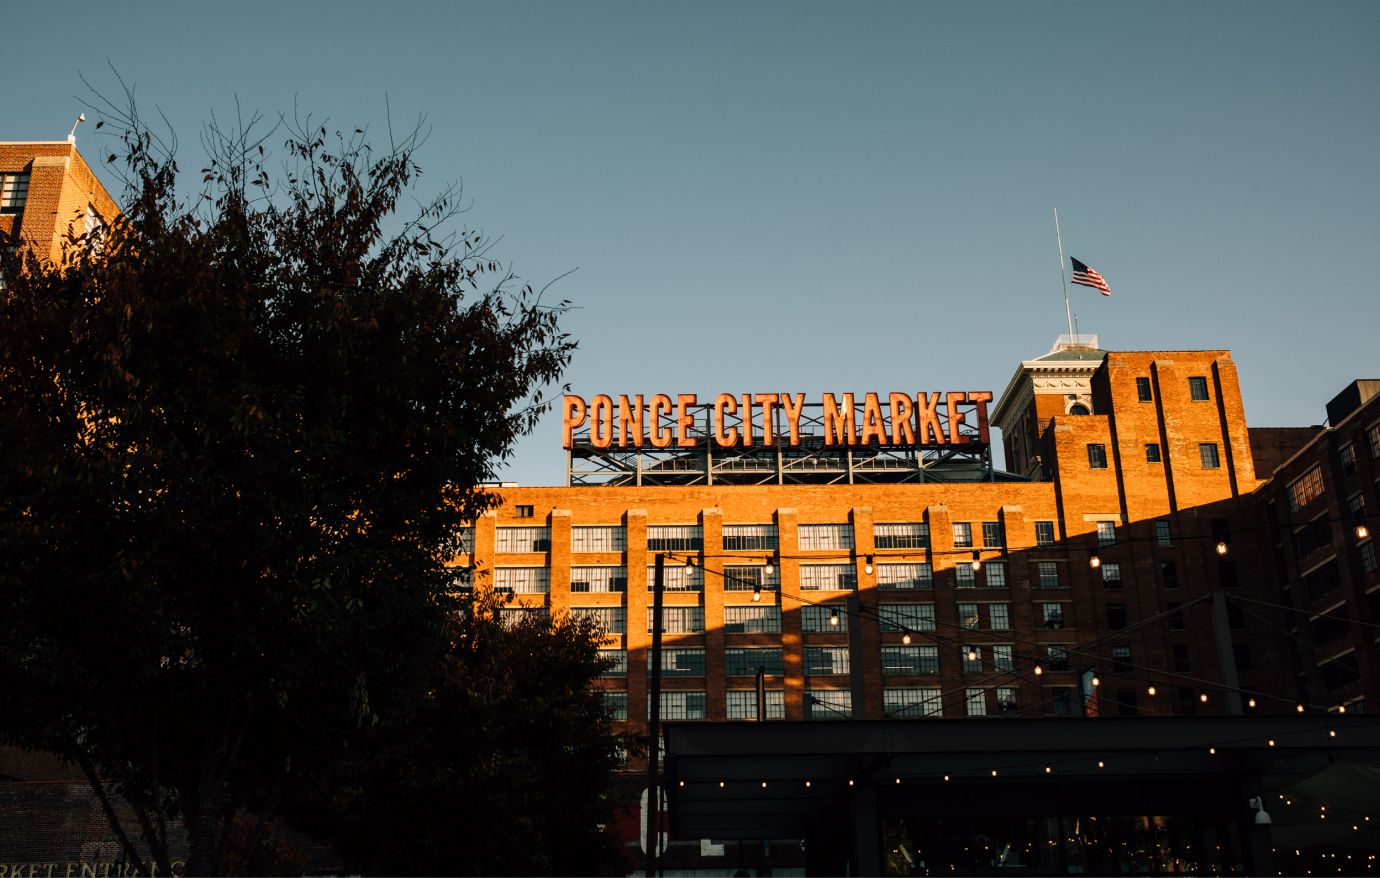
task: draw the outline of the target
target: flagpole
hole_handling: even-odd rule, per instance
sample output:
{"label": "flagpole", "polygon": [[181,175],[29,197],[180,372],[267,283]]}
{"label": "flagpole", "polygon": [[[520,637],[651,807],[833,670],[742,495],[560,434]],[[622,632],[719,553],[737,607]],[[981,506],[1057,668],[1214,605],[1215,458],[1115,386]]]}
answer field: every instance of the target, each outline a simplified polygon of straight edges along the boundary
{"label": "flagpole", "polygon": [[1061,281],[1066,309],[1066,317],[1068,322],[1069,338],[1070,345],[1074,342],[1074,337],[1073,323],[1069,301],[1064,266],[1064,257],[1062,249],[1062,242],[1057,211],[1057,206],[1053,210],[1056,227],[1056,236],[1058,248]]}

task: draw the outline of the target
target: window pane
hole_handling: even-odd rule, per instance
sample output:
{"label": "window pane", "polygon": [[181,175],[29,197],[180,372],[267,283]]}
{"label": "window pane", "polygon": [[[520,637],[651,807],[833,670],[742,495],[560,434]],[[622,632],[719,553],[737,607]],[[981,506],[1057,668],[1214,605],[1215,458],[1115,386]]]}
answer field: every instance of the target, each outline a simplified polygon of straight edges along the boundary
{"label": "window pane", "polygon": [[851,524],[818,524],[816,525],[800,525],[798,531],[798,545],[801,550],[829,550],[853,548],[853,536]]}
{"label": "window pane", "polygon": [[653,552],[688,552],[703,550],[702,528],[698,525],[675,525],[673,526],[652,526],[647,528],[647,549]]}
{"label": "window pane", "polygon": [[[754,721],[758,719],[756,690],[727,690],[727,720],[741,720]],[[764,691],[766,719],[785,719],[784,698],[784,691],[768,689]]]}
{"label": "window pane", "polygon": [[784,676],[783,650],[779,648],[730,648],[725,650],[725,671],[727,676],[754,676],[760,667],[768,676]]}
{"label": "window pane", "polygon": [[928,563],[911,563],[899,564],[884,563],[876,565],[877,583],[879,588],[888,589],[929,589],[933,587],[932,566]]}
{"label": "window pane", "polygon": [[875,524],[874,529],[874,544],[877,549],[893,549],[924,548],[928,547],[928,524],[918,523],[909,523]]}
{"label": "window pane", "polygon": [[1091,443],[1087,445],[1088,462],[1091,469],[1105,469],[1107,464],[1105,445],[1097,443]]}
{"label": "window pane", "polygon": [[942,716],[942,691],[937,688],[884,688],[884,713],[887,718],[914,718]]}
{"label": "window pane", "polygon": [[1042,547],[1055,545],[1055,536],[1054,523],[1051,521],[1035,521],[1036,545]]}
{"label": "window pane", "polygon": [[1037,562],[1039,581],[1040,588],[1056,588],[1060,587],[1059,567],[1057,562]]}
{"label": "window pane", "polygon": [[952,522],[953,544],[955,548],[972,548],[972,538],[971,523],[967,522]]}
{"label": "window pane", "polygon": [[495,551],[499,553],[519,553],[546,552],[550,550],[550,529],[546,527],[498,527],[496,531],[496,542]]}
{"label": "window pane", "polygon": [[586,567],[571,567],[570,589],[572,593],[620,593],[626,591],[627,583],[626,569],[620,566],[588,566]]}
{"label": "window pane", "polygon": [[771,606],[745,605],[725,607],[725,631],[729,633],[780,633],[781,627],[780,607]]}
{"label": "window pane", "polygon": [[847,647],[806,647],[804,651],[804,671],[806,675],[825,675],[848,674],[850,665]]}
{"label": "window pane", "polygon": [[1214,469],[1219,468],[1218,446],[1214,443],[1200,443],[1200,456],[1203,469]]}
{"label": "window pane", "polygon": [[572,527],[572,551],[585,553],[592,552],[623,552],[626,548],[626,533],[624,527],[620,525],[611,526],[580,526]]}
{"label": "window pane", "polygon": [[851,690],[827,690],[811,689],[806,692],[806,716],[811,719],[835,720],[852,719]]}
{"label": "window pane", "polygon": [[1208,385],[1206,377],[1189,377],[1190,396],[1193,401],[1205,401],[1209,399],[1208,392]]}
{"label": "window pane", "polygon": [[830,564],[828,565],[801,565],[800,570],[800,589],[805,590],[828,590],[837,591],[854,589],[857,583],[855,566],[848,564]]}
{"label": "window pane", "polygon": [[778,537],[776,524],[760,524],[758,525],[724,525],[722,537],[724,550],[732,551],[770,551],[778,549]]}
{"label": "window pane", "polygon": [[543,567],[501,567],[494,569],[494,586],[497,591],[515,594],[549,594],[549,570]]}

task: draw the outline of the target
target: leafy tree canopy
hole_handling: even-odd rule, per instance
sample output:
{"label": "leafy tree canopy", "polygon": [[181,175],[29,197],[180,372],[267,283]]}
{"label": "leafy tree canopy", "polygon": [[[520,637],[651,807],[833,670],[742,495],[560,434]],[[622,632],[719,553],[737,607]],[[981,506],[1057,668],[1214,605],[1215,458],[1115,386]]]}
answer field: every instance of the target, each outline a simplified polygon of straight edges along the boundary
{"label": "leafy tree canopy", "polygon": [[[188,874],[215,874],[237,868],[224,840],[234,814],[271,812],[284,793],[312,774],[347,732],[414,711],[434,679],[438,654],[452,644],[451,614],[462,607],[448,569],[459,529],[497,501],[479,488],[544,408],[539,391],[557,380],[575,345],[557,325],[567,305],[546,306],[490,255],[484,237],[455,223],[457,191],[449,191],[408,218],[397,211],[418,176],[416,134],[375,153],[363,134],[288,121],[261,137],[252,123],[231,131],[209,127],[200,197],[180,199],[178,162],[130,108],[107,106],[105,116],[120,133],[110,162],[126,179],[125,212],[101,229],[71,241],[64,265],[48,265],[17,251],[2,256],[7,285],[0,295],[0,686],[0,742],[55,751],[81,764],[94,784],[109,779],[140,815],[127,853],[167,873],[168,823],[179,818],[189,836]],[[281,142],[284,161],[274,165],[267,147]]]}

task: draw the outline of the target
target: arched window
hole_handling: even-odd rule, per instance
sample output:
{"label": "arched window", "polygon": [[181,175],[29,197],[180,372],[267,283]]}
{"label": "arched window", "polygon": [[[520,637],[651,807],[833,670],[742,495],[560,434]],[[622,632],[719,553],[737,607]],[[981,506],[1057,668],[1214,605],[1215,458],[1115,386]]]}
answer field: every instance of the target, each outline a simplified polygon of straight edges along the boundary
{"label": "arched window", "polygon": [[1081,403],[1075,403],[1068,409],[1068,414],[1073,415],[1086,415],[1090,414],[1089,408],[1085,405]]}

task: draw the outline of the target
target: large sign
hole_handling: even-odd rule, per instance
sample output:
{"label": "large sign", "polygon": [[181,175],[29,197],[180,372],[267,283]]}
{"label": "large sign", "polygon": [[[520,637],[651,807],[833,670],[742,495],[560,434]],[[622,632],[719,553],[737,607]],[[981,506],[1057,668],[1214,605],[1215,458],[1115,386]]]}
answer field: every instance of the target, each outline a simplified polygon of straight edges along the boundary
{"label": "large sign", "polygon": [[695,394],[614,396],[599,394],[590,399],[568,394],[563,399],[563,444],[566,450],[585,445],[598,449],[616,448],[691,449],[711,442],[713,447],[736,449],[781,446],[800,448],[808,439],[829,448],[870,447],[910,448],[989,443],[988,406],[994,395],[987,391],[951,391],[930,393],[888,393],[884,403],[880,394],[868,392],[858,401],[853,393],[825,393],[817,403],[807,403],[805,393],[718,394],[712,403],[701,403]]}

